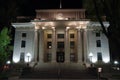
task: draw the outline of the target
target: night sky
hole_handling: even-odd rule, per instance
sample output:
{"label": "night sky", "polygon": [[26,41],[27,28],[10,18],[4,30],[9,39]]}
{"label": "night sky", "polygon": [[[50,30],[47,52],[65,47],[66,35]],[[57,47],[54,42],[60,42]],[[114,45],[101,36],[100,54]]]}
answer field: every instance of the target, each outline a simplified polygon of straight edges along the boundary
{"label": "night sky", "polygon": [[[60,4],[60,0],[28,0],[26,3],[20,6],[21,8],[21,14],[20,15],[30,16],[35,15],[35,10],[38,9],[59,9]],[[62,9],[78,9],[82,8],[82,0],[62,0]]]}

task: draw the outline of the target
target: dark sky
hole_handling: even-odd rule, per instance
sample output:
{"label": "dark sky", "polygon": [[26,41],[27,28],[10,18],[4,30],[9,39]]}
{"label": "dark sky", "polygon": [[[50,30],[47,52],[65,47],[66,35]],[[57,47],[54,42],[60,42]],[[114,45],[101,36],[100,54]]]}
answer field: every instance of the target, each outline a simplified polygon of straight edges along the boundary
{"label": "dark sky", "polygon": [[[35,9],[59,9],[60,4],[60,0],[28,0],[26,3],[21,6],[21,14],[19,15],[29,15],[27,16],[35,15]],[[61,0],[62,2],[62,9],[78,9],[82,8],[82,0]]]}

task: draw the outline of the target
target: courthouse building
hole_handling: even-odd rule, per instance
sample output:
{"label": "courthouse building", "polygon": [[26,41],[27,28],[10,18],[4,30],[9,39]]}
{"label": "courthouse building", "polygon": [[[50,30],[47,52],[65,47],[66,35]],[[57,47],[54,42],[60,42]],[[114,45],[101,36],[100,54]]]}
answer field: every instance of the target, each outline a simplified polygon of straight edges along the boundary
{"label": "courthouse building", "polygon": [[[101,61],[104,63],[109,63],[110,59],[109,48],[108,40],[102,31],[101,25],[97,22],[90,21],[90,19],[86,19],[85,10],[86,9],[50,9],[46,10],[36,10],[36,18],[30,22],[22,23],[15,23],[11,24],[15,27],[14,52],[13,50],[13,62],[16,63],[28,63],[28,61],[30,65],[35,65],[33,64],[37,63],[37,65],[51,64],[55,65],[53,64],[61,63],[61,65],[64,64],[68,64],[87,65],[91,63],[98,63],[96,62]],[[108,28],[109,24],[108,22],[104,22],[106,29]]]}

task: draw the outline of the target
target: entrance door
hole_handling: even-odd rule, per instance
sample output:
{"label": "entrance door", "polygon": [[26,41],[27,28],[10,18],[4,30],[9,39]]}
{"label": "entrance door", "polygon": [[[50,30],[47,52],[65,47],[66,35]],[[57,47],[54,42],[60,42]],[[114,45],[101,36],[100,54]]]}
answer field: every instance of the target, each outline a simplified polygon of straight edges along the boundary
{"label": "entrance door", "polygon": [[57,52],[57,58],[56,56],[57,59],[58,64],[59,63],[63,63],[64,61],[64,52]]}

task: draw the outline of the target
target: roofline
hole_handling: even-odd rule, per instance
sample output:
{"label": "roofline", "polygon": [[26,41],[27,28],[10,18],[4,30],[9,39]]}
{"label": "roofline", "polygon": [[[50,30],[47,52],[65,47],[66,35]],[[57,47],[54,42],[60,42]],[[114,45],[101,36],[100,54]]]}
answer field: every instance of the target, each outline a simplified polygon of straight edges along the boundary
{"label": "roofline", "polygon": [[63,12],[72,11],[86,11],[86,9],[39,9],[34,11],[39,12],[48,12],[61,11],[65,11]]}

